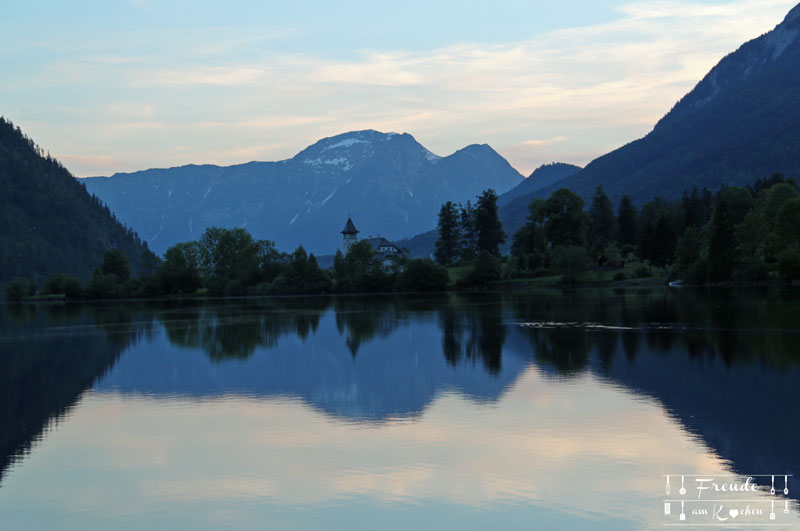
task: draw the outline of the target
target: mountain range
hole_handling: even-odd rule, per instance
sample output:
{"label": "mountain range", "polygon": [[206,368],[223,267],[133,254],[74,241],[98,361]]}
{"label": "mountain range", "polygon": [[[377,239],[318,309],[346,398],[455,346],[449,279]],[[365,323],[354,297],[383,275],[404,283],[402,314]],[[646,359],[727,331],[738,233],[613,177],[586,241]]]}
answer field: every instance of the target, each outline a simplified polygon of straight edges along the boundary
{"label": "mountain range", "polygon": [[246,227],[256,238],[273,240],[281,250],[292,250],[299,245],[316,254],[332,253],[341,246],[341,230],[350,214],[364,237],[371,235],[395,239],[416,234],[434,226],[439,208],[446,200],[467,201],[489,187],[503,193],[518,184],[524,178],[488,145],[470,145],[446,157],[436,156],[409,135],[366,130],[347,133],[318,141],[290,159],[277,162],[252,162],[235,166],[193,165],[84,179],[85,187],[105,202],[122,221],[136,228],[154,251],[160,254],[175,243],[198,239],[206,227]]}
{"label": "mountain range", "polygon": [[[597,186],[601,185],[616,206],[622,194],[627,194],[640,205],[658,196],[673,200],[695,187],[714,190],[724,186],[742,186],[776,173],[800,179],[800,90],[800,4],[792,9],[775,29],[745,44],[724,58],[658,122],[649,134],[594,160],[583,169],[541,186],[533,186],[526,181],[499,198],[499,217],[508,236],[507,249],[513,235],[525,222],[530,201],[535,198],[546,198],[559,188],[568,188],[582,197],[588,204]],[[401,242],[416,256],[431,256],[437,235],[435,231],[428,231]]]}
{"label": "mountain range", "polygon": [[465,202],[489,187],[501,194],[499,215],[509,239],[524,222],[529,202],[535,197],[547,197],[558,188],[567,187],[588,201],[597,185],[602,185],[615,204],[624,192],[640,205],[656,196],[675,200],[685,189],[746,184],[775,173],[800,177],[800,38],[800,5],[794,7],[777,27],[726,56],[643,137],[593,161],[584,168],[563,164],[544,165],[526,180],[488,145],[470,145],[444,158],[431,153],[408,134],[381,133],[371,130],[352,132],[320,140],[292,158],[277,162],[253,162],[232,166],[194,165],[83,179],[84,188],[100,199],[94,199],[78,185],[65,185],[67,172],[60,164],[36,151],[31,141],[4,121],[0,146],[4,208],[0,226],[1,281],[17,274],[48,275],[57,264],[59,271],[85,276],[107,247],[121,247],[136,261],[146,252],[133,229],[160,255],[173,243],[197,239],[208,226],[245,227],[257,238],[274,240],[283,251],[302,245],[316,254],[333,253],[342,244],[339,232],[350,214],[363,237],[380,235],[394,240],[414,236],[401,242],[417,256],[432,253],[438,209],[446,201]]}

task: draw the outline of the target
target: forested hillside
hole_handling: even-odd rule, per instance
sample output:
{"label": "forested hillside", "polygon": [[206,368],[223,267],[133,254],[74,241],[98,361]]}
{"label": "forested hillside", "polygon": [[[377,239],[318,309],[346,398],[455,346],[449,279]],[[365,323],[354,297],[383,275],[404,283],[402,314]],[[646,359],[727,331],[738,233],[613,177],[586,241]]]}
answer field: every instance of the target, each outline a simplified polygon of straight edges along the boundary
{"label": "forested hillside", "polygon": [[141,270],[147,261],[154,261],[155,257],[132,229],[124,227],[101,201],[87,192],[84,186],[71,175],[58,161],[46,154],[9,121],[0,117],[0,282],[4,282],[15,276],[40,279],[59,272],[87,279],[101,262],[107,249],[116,248],[127,254],[134,271]]}

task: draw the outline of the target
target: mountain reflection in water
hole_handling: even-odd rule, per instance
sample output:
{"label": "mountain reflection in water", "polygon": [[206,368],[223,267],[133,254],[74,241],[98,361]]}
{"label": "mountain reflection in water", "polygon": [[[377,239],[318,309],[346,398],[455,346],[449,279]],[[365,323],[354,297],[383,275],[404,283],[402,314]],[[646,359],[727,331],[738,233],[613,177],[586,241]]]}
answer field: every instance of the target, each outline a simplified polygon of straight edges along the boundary
{"label": "mountain reflection in water", "polygon": [[369,426],[401,419],[418,419],[437,398],[453,392],[481,404],[496,404],[532,366],[544,377],[565,386],[588,374],[644,399],[655,399],[665,411],[738,473],[777,472],[800,475],[800,458],[796,449],[800,436],[800,378],[797,342],[800,337],[800,296],[793,290],[589,290],[463,295],[253,299],[192,302],[33,306],[5,306],[0,336],[0,489],[7,471],[34,448],[87,393],[197,400],[236,396],[254,400],[289,398],[299,400],[332,419]]}

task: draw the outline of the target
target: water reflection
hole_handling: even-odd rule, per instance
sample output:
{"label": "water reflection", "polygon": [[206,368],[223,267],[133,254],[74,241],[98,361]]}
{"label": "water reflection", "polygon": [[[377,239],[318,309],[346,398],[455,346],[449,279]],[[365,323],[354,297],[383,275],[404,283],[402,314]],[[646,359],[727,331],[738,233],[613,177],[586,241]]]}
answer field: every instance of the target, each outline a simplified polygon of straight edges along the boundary
{"label": "water reflection", "polygon": [[[623,483],[627,468],[647,462],[654,475],[685,466],[701,471],[721,469],[742,473],[800,473],[800,459],[795,448],[800,436],[800,357],[794,346],[800,334],[800,297],[793,291],[582,290],[557,292],[399,297],[289,298],[166,304],[6,306],[0,333],[0,477],[79,402],[86,405],[64,425],[92,425],[92,416],[108,409],[160,419],[138,423],[125,416],[133,435],[183,425],[176,435],[183,446],[206,437],[171,414],[192,416],[194,425],[218,426],[236,437],[254,437],[288,464],[313,456],[332,460],[323,443],[331,436],[352,447],[347,456],[335,456],[347,463],[389,448],[396,458],[367,458],[363,463],[382,462],[381,470],[339,470],[320,491],[317,502],[333,492],[352,497],[381,491],[385,500],[431,496],[457,483],[466,489],[447,497],[448,503],[488,503],[502,499],[546,500],[548,508],[556,501],[533,481],[522,480],[517,466],[538,477],[565,475],[577,482],[580,469],[570,460],[592,467],[593,482],[616,476]],[[262,478],[279,476],[239,470],[222,479],[192,478],[184,482],[164,476],[147,487],[167,498],[193,491],[194,499],[226,492],[260,492],[288,503],[291,496],[306,500],[312,477],[298,477],[290,493]],[[688,453],[669,448],[686,445],[679,434],[688,433],[699,445],[695,462],[681,463]],[[422,465],[409,467],[421,436],[434,449]],[[238,442],[212,440],[204,442],[207,455]],[[476,435],[489,452],[508,453],[504,461],[481,454]],[[270,421],[248,428],[249,411]],[[78,445],[93,445],[62,425]],[[555,481],[549,489],[567,495],[563,482]],[[457,476],[449,467],[472,470],[475,475]],[[458,462],[444,457],[463,445]],[[176,405],[156,415],[154,403]],[[643,425],[653,430],[652,437],[641,439]],[[95,433],[108,444],[124,444]],[[601,498],[624,513],[605,493]],[[669,422],[678,422],[683,431],[675,432]],[[299,455],[288,450],[286,444],[298,446]],[[316,463],[323,471],[332,464]]]}
{"label": "water reflection", "polygon": [[[800,338],[800,308],[795,291],[742,290],[674,291],[657,290],[638,292],[606,292],[578,291],[559,296],[552,294],[541,299],[522,297],[515,303],[516,316],[529,325],[524,328],[534,346],[534,357],[542,366],[554,369],[559,376],[573,376],[587,370],[638,393],[656,398],[687,429],[729,462],[733,472],[746,473],[762,470],[800,471],[800,456],[795,449],[800,438],[800,413],[792,404],[800,403],[800,353],[794,346]],[[615,356],[621,342],[625,359]]]}
{"label": "water reflection", "polygon": [[345,337],[346,344],[353,358],[355,358],[362,343],[371,341],[377,337],[384,338],[399,325],[397,318],[399,309],[396,300],[388,298],[374,298],[368,303],[360,297],[336,298],[333,303],[336,319],[336,326],[339,333]]}
{"label": "water reflection", "polygon": [[267,299],[250,303],[241,310],[231,303],[214,306],[186,306],[155,312],[155,317],[162,322],[170,342],[176,346],[204,350],[212,360],[221,361],[228,359],[247,359],[259,348],[274,348],[281,335],[294,334],[303,340],[317,328],[320,317],[330,304],[326,299]]}
{"label": "water reflection", "polygon": [[[164,333],[126,355],[96,389],[135,394],[207,397],[237,394],[252,397],[293,396],[333,416],[366,422],[419,416],[437,394],[454,388],[477,401],[496,400],[529,364],[528,353],[508,353],[503,371],[500,362],[504,330],[501,300],[472,305],[453,298],[436,296],[431,298],[360,298],[314,299],[315,306],[291,299],[287,308],[281,300],[246,301],[191,309],[171,309],[155,318],[164,322]],[[441,356],[441,333],[436,316],[460,306],[458,319],[460,352]],[[196,355],[199,350],[208,358]]]}
{"label": "water reflection", "polygon": [[45,306],[4,306],[5,319],[0,338],[0,484],[6,470],[20,457],[28,453],[34,443],[44,435],[50,425],[58,421],[75,405],[82,395],[105,375],[124,351],[152,330],[152,323],[131,324],[131,313],[118,307],[83,307],[65,305]]}

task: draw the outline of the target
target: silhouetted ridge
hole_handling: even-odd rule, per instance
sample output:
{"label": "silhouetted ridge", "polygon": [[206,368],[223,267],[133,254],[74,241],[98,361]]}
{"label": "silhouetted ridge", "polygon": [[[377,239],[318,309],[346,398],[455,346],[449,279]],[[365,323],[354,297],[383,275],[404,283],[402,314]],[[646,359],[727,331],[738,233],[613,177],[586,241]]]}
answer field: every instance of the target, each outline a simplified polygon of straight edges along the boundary
{"label": "silhouetted ridge", "polygon": [[615,204],[624,192],[640,204],[657,196],[676,200],[685,189],[706,187],[713,190],[726,185],[742,186],[777,172],[795,178],[800,176],[800,129],[796,127],[800,109],[800,15],[800,6],[796,6],[774,30],[746,43],[720,61],[655,127],[651,133],[591,162],[585,169],[569,179],[537,191],[535,196],[546,197],[559,187],[565,186],[588,200],[597,185],[601,185]]}
{"label": "silhouetted ridge", "polygon": [[134,271],[139,270],[143,260],[150,254],[146,245],[132,229],[124,227],[101,201],[88,193],[82,183],[76,180],[57,160],[46,154],[9,121],[0,117],[0,283],[15,276],[32,277],[44,277],[57,273],[75,275],[86,279],[101,262],[105,251],[110,248],[118,248],[128,256]]}

